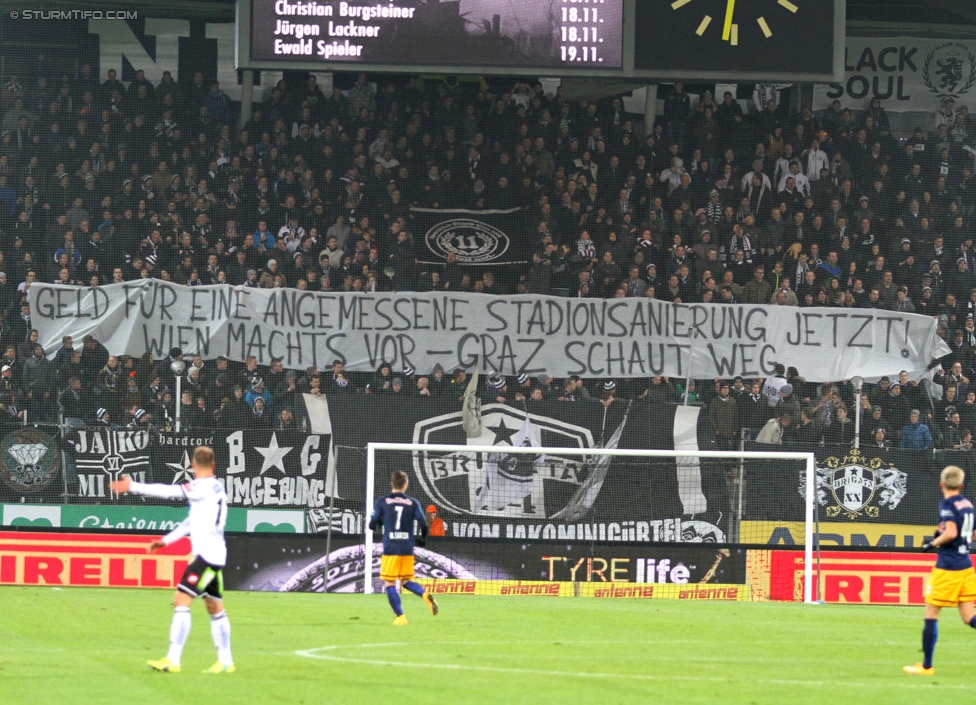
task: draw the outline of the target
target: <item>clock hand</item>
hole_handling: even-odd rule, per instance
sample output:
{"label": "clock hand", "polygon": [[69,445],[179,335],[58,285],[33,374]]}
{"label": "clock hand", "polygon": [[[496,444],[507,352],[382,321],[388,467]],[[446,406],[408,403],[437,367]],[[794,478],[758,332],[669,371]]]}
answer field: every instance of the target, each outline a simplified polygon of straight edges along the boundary
{"label": "clock hand", "polygon": [[727,0],[727,5],[722,37],[723,41],[730,41],[731,37],[734,12],[735,4],[735,0]]}

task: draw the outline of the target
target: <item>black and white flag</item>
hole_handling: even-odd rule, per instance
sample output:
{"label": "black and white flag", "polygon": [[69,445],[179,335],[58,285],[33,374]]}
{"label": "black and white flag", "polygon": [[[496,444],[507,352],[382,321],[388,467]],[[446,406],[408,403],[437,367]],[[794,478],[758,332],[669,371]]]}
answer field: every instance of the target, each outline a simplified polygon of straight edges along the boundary
{"label": "black and white flag", "polygon": [[108,487],[110,482],[117,480],[121,474],[129,475],[133,480],[147,482],[150,465],[150,449],[153,433],[149,429],[135,430],[116,430],[95,428],[77,431],[69,435],[71,445],[68,450],[74,463],[78,478],[78,496],[91,498],[112,496]]}
{"label": "black and white flag", "polygon": [[[375,473],[378,488],[395,469],[408,472],[411,492],[425,504],[434,504],[447,526],[448,536],[654,542],[723,542],[728,529],[729,495],[722,469],[696,461],[676,462],[675,457],[609,457],[592,452],[597,449],[708,449],[700,440],[709,436],[698,408],[620,401],[605,407],[597,402],[546,402],[528,406],[489,403],[479,409],[480,433],[471,437],[465,430],[465,415],[454,400],[352,398],[339,395],[330,401],[336,445],[360,447],[375,439],[375,429],[382,428],[384,442],[457,445],[452,452],[416,451],[377,451]],[[349,504],[362,494],[362,458],[353,453],[341,454],[338,464],[339,495]],[[467,450],[463,446],[497,446],[497,452],[484,453]],[[579,454],[551,454],[546,448],[579,448]],[[519,446],[537,448],[539,453],[510,453],[506,449]]]}
{"label": "black and white flag", "polygon": [[524,210],[520,207],[501,210],[436,209],[412,208],[411,213],[415,216],[418,258],[425,264],[443,264],[450,254],[455,254],[458,265],[492,265],[522,263],[528,261],[527,238]]}

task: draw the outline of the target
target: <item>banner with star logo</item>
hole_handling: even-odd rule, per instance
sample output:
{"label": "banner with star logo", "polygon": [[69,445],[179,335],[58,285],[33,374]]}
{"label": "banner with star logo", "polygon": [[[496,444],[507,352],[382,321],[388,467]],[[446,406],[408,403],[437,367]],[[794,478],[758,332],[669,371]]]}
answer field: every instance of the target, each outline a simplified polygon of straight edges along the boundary
{"label": "banner with star logo", "polygon": [[[677,464],[674,459],[636,460],[596,455],[588,451],[598,448],[665,449],[707,447],[708,431],[697,408],[623,401],[609,403],[548,401],[524,404],[487,403],[476,412],[478,423],[467,429],[457,400],[334,395],[328,400],[336,447],[358,449],[373,441],[457,445],[458,450],[446,453],[389,451],[376,453],[376,494],[382,493],[393,470],[404,470],[410,479],[410,491],[425,507],[433,503],[449,537],[556,538],[625,541],[724,541],[730,500],[724,473],[696,464]],[[337,459],[339,500],[331,510],[313,509],[308,512],[309,532],[331,530],[349,534],[361,532],[362,499],[364,459],[363,454],[344,450]],[[546,448],[580,448],[579,456],[546,454]],[[463,446],[497,446],[497,453],[472,453]],[[538,454],[512,454],[507,449],[517,446],[538,448]]]}
{"label": "banner with star logo", "polygon": [[263,430],[246,432],[238,430],[205,438],[185,438],[168,436],[165,442],[153,446],[154,481],[179,485],[193,478],[193,470],[191,464],[193,449],[196,445],[210,445],[215,451],[216,475],[225,485],[230,505],[240,507],[295,507],[316,508],[325,506],[330,498],[327,488],[335,483],[329,481],[329,450],[331,438],[329,434]]}

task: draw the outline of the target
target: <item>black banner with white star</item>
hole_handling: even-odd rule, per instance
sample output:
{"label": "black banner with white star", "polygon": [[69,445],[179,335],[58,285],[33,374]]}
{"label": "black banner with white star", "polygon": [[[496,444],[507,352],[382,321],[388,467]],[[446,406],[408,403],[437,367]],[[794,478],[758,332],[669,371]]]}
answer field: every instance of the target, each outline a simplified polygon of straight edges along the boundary
{"label": "black banner with white star", "polygon": [[[136,481],[179,485],[194,479],[191,461],[195,447],[205,445],[215,450],[217,477],[224,483],[231,506],[321,509],[328,505],[327,481],[329,476],[330,434],[262,430],[195,434],[164,434],[149,430],[122,430],[94,425],[82,430],[69,430],[63,435],[29,427],[16,429],[0,437],[0,503],[100,503],[143,504],[146,500],[135,495],[115,496],[108,485],[124,473]],[[355,494],[357,508],[362,504],[362,487]]]}
{"label": "black banner with white star", "polygon": [[192,477],[191,458],[196,445],[210,445],[215,451],[217,476],[225,485],[230,505],[240,507],[272,507],[321,508],[329,504],[327,487],[330,439],[329,434],[310,434],[296,431],[240,430],[207,437],[158,435],[152,449],[153,481],[179,485]]}
{"label": "black banner with white star", "polygon": [[[377,498],[388,492],[391,472],[405,470],[410,480],[409,492],[425,506],[435,504],[448,537],[467,538],[553,539],[625,542],[725,542],[730,512],[729,497],[724,470],[697,462],[678,463],[672,458],[612,458],[587,452],[597,448],[646,449],[709,448],[704,420],[699,421],[699,408],[617,400],[606,406],[597,401],[485,404],[481,409],[478,437],[467,437],[459,404],[454,398],[426,399],[416,397],[336,395],[329,399],[331,423],[337,446],[365,447],[369,441],[459,445],[455,453],[377,451],[375,486]],[[363,455],[340,452],[337,467],[339,497],[349,500],[362,495]],[[309,512],[309,530],[355,526],[351,517]],[[504,452],[513,445],[539,447],[539,455],[517,455]],[[498,446],[498,453],[483,454],[464,451],[463,445]],[[579,456],[546,455],[545,448],[580,448]]]}

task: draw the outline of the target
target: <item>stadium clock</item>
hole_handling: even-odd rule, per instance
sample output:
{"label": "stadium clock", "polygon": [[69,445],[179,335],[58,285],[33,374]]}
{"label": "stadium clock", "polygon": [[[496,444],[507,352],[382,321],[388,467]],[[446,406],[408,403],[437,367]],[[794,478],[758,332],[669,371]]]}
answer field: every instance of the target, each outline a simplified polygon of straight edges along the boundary
{"label": "stadium clock", "polygon": [[[794,25],[784,27],[777,31],[794,32],[800,30],[800,26],[795,26],[797,21],[802,23],[803,17],[799,5],[789,0],[776,0],[776,6],[764,6],[754,0],[738,0],[738,18],[736,13],[737,5],[736,0],[726,0],[723,20],[721,24],[721,41],[727,42],[732,46],[739,46],[739,29],[741,21],[755,22],[766,41],[773,37],[773,25]],[[714,19],[711,15],[704,13],[695,31],[696,36],[707,38]],[[692,4],[694,0],[674,0],[671,4],[672,11],[679,11]],[[786,11],[776,13],[777,8]],[[795,19],[799,12],[799,20]]]}
{"label": "stadium clock", "polygon": [[755,76],[756,80],[773,80],[774,76],[785,74],[823,75],[832,73],[835,59],[837,10],[844,7],[842,0],[656,0],[637,3],[635,58],[635,70],[658,70],[671,68],[684,74],[689,72],[718,78],[746,73]]}

